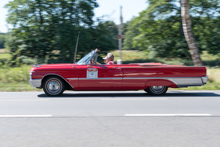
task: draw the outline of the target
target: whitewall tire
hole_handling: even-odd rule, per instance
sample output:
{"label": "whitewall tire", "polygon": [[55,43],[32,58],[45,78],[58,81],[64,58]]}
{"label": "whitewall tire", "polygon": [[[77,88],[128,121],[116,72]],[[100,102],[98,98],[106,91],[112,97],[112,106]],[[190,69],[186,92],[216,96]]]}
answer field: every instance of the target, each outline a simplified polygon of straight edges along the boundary
{"label": "whitewall tire", "polygon": [[65,85],[62,79],[58,77],[54,76],[51,76],[47,78],[43,83],[43,89],[46,95],[51,96],[57,96],[62,95],[62,94],[65,89]]}
{"label": "whitewall tire", "polygon": [[168,88],[167,86],[153,86],[149,87],[146,89],[145,90],[148,94],[153,95],[164,95],[166,92]]}

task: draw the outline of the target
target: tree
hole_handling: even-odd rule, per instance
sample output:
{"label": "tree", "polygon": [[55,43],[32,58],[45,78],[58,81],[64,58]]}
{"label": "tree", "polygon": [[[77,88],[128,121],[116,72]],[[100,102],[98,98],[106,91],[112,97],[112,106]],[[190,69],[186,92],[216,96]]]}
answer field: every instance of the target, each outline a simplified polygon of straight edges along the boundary
{"label": "tree", "polygon": [[36,58],[38,63],[47,63],[68,62],[72,64],[78,32],[80,33],[77,56],[77,60],[92,50],[92,49],[99,48],[103,54],[110,50],[116,49],[117,33],[117,26],[111,21],[104,21],[100,19],[95,24],[93,19],[94,13],[93,11],[98,5],[95,0],[58,0],[60,1],[52,0],[22,0],[24,1],[15,0],[6,5],[9,10],[8,18],[7,19],[9,23],[14,25],[14,29],[12,30],[10,39],[8,42],[10,49],[13,54],[12,60],[19,60],[24,57]]}
{"label": "tree", "polygon": [[135,18],[132,19],[132,20],[126,23],[125,23],[124,27],[125,25],[124,31],[125,29],[124,33],[123,48],[124,49],[139,49],[136,45],[136,47],[132,44],[134,44],[133,41],[134,41],[133,38],[138,35],[139,35],[140,31],[139,33],[139,25],[135,23]]}
{"label": "tree", "polygon": [[[132,46],[140,48],[138,49],[147,50],[152,56],[152,58],[156,56],[161,57],[177,57],[187,59],[191,59],[190,54],[186,40],[184,36],[182,19],[181,16],[181,9],[180,0],[149,0],[149,6],[146,10],[142,11],[138,17],[134,19],[135,21],[134,23],[138,25],[138,29],[140,32],[137,36],[132,38]],[[220,7],[220,2],[217,0],[190,0],[190,13],[192,21],[192,30],[197,41],[197,45],[200,51],[207,50],[211,53],[218,53],[219,51],[218,47],[220,47],[218,43],[219,33],[218,33],[220,28],[219,25],[220,21],[219,17]],[[215,39],[212,37],[215,36]]]}
{"label": "tree", "polygon": [[152,19],[150,15],[148,19],[144,18],[146,17],[146,12],[142,12],[140,16],[135,19],[135,24],[136,22],[139,26],[138,28],[140,32],[137,36],[136,35],[133,39],[132,45],[136,48],[138,48],[141,50],[145,50],[149,52],[149,54],[148,58],[163,57],[170,58],[177,57],[181,58],[190,59],[190,55],[187,48],[187,43],[186,43],[181,25],[181,17],[177,17],[181,15],[180,14],[163,19]]}
{"label": "tree", "polygon": [[194,25],[195,24],[193,28],[194,32],[194,36],[196,37],[198,45],[201,50],[205,50],[209,52],[211,54],[215,55],[220,53],[220,16],[214,18],[206,17],[195,19],[193,21]]}
{"label": "tree", "polygon": [[[48,58],[55,62],[55,60],[62,62],[72,62],[73,55],[78,31],[82,32],[80,37],[82,39],[91,36],[87,31],[93,28],[93,19],[94,14],[93,9],[99,6],[98,5],[95,0],[61,0],[57,1],[45,0],[15,0],[10,2],[6,6],[9,10],[7,21],[14,26],[14,28],[11,33],[12,37],[10,39],[9,45],[10,49],[13,54],[13,60],[20,58],[22,56],[26,56],[38,59],[38,63],[42,62],[46,62]],[[84,42],[81,46],[83,51],[89,50],[90,45]]]}
{"label": "tree", "polygon": [[181,12],[183,27],[184,34],[189,47],[190,52],[193,62],[195,66],[202,66],[202,62],[199,54],[199,50],[196,44],[196,42],[192,32],[191,24],[191,20],[189,12],[189,6],[190,8],[188,0],[181,0]]}
{"label": "tree", "polygon": [[4,46],[6,38],[6,34],[2,33],[0,33],[0,49],[3,48],[5,48],[5,44]]}
{"label": "tree", "polygon": [[93,31],[94,31],[93,38],[98,38],[94,40],[94,46],[98,47],[104,54],[110,50],[113,50],[117,48],[118,42],[117,35],[118,37],[118,26],[112,21],[100,21]]}

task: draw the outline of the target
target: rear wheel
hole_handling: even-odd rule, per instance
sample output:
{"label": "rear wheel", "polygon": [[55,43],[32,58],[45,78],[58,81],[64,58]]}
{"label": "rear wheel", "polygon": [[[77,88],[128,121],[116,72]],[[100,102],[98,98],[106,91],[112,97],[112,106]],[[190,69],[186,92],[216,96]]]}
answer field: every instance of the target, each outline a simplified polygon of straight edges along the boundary
{"label": "rear wheel", "polygon": [[63,81],[63,80],[58,77],[54,76],[52,76],[48,77],[44,82],[43,85],[43,89],[45,93],[49,96],[55,96],[62,95],[62,94],[65,89],[65,85]]}
{"label": "rear wheel", "polygon": [[149,87],[146,89],[145,90],[148,94],[153,95],[164,95],[166,92],[168,88],[167,86],[153,86]]}

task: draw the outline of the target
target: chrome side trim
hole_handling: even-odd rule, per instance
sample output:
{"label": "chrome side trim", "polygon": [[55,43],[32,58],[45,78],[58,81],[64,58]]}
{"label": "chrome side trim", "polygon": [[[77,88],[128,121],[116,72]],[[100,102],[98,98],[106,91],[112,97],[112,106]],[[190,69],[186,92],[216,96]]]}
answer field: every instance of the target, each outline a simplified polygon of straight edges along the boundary
{"label": "chrome side trim", "polygon": [[66,78],[69,80],[78,80],[80,78]]}
{"label": "chrome side trim", "polygon": [[205,84],[202,81],[201,77],[145,77],[147,78],[143,77],[136,77],[134,78],[126,77],[122,79],[136,79],[134,80],[141,79],[161,79],[168,80],[174,83],[179,87],[195,86],[200,86]]}
{"label": "chrome side trim", "polygon": [[37,87],[37,88],[41,87],[41,81],[43,80],[39,79],[30,79],[29,82],[32,87]]}
{"label": "chrome side trim", "polygon": [[79,78],[79,80],[122,80],[124,78],[120,77],[122,78]]}
{"label": "chrome side trim", "polygon": [[166,79],[173,78],[171,79],[183,78],[181,79],[188,78],[201,78],[199,77],[123,77],[123,79]]}
{"label": "chrome side trim", "polygon": [[45,75],[44,75],[42,79],[42,81],[45,77],[50,75],[53,76],[53,75],[58,76],[64,80],[74,89],[74,88],[66,79],[59,75],[54,73],[50,73]]}

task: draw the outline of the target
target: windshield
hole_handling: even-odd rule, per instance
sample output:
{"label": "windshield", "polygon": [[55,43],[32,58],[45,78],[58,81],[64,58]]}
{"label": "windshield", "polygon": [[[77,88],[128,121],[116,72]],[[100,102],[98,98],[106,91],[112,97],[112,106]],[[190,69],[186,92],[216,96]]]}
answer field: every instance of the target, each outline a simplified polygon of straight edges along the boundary
{"label": "windshield", "polygon": [[92,57],[94,55],[95,51],[93,51],[89,53],[80,60],[76,63],[78,64],[87,64]]}

